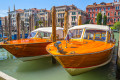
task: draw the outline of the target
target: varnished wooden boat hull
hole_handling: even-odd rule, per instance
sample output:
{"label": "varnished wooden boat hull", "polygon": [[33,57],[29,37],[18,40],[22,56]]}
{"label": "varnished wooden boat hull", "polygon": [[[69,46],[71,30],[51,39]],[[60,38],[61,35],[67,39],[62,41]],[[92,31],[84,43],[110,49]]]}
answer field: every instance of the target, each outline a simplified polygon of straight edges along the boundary
{"label": "varnished wooden boat hull", "polygon": [[[36,43],[22,44],[12,44],[2,45],[2,47],[8,51],[13,55],[18,58],[33,57],[44,55],[48,55],[49,54],[46,50],[46,45],[47,45],[51,42],[44,42],[42,43]],[[31,58],[27,58],[29,59]]]}
{"label": "varnished wooden boat hull", "polygon": [[65,55],[61,56],[63,55],[55,56],[54,56],[65,69],[70,75],[77,75],[81,73],[86,72],[88,71],[104,65],[110,62],[110,61],[112,57],[113,52],[113,48],[103,51],[95,53],[79,55],[70,55],[66,56],[68,55]]}

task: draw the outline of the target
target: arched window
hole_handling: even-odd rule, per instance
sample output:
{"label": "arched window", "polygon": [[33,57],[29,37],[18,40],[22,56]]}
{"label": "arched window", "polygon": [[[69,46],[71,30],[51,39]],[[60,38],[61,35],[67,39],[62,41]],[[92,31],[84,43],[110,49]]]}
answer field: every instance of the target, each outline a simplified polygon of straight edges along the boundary
{"label": "arched window", "polygon": [[101,8],[98,9],[101,11]]}
{"label": "arched window", "polygon": [[90,13],[89,16],[90,18]]}
{"label": "arched window", "polygon": [[94,10],[95,9],[92,9],[92,13]]}
{"label": "arched window", "polygon": [[89,11],[90,13],[90,8]]}
{"label": "arched window", "polygon": [[97,12],[97,7],[96,10]]}
{"label": "arched window", "polygon": [[114,14],[116,17],[116,12]]}
{"label": "arched window", "polygon": [[114,22],[116,22],[116,19],[114,19]]}
{"label": "arched window", "polygon": [[116,9],[117,11],[117,7],[116,5]]}
{"label": "arched window", "polygon": [[97,18],[97,13],[95,15]]}
{"label": "arched window", "polygon": [[93,13],[92,16],[93,18]]}
{"label": "arched window", "polygon": [[109,12],[108,15],[109,16],[110,16]]}

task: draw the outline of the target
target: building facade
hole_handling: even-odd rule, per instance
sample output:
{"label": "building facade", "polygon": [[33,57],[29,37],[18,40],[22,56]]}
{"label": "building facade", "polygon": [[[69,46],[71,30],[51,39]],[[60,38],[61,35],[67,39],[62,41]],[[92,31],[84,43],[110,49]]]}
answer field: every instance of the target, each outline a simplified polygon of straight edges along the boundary
{"label": "building facade", "polygon": [[[98,13],[101,13],[102,15],[102,17],[105,15],[107,16],[107,25],[112,26],[115,22],[120,21],[120,4],[120,0],[119,1],[119,2],[118,2],[114,0],[115,1],[111,3],[107,3],[103,2],[99,4],[95,3],[92,4],[94,5],[89,5],[86,7],[87,19],[88,21],[89,19],[92,24],[97,24],[97,17]],[[102,18],[102,22],[103,22],[103,20]]]}
{"label": "building facade", "polygon": [[56,6],[56,25],[59,26],[63,27],[64,25],[64,19],[65,11],[73,10],[77,10],[77,7],[73,5],[68,5],[70,6],[65,5],[63,6]]}
{"label": "building facade", "polygon": [[48,27],[52,26],[51,21],[51,14],[50,10],[43,9],[39,9],[37,15],[37,21],[41,21],[42,23],[42,24],[38,26],[44,27],[42,26],[47,27]]}
{"label": "building facade", "polygon": [[82,16],[82,23],[84,24],[86,21],[86,12],[79,9],[74,5],[73,4],[68,6],[67,5],[61,6],[57,6],[56,9],[56,19],[57,23],[56,21],[57,26],[59,26],[63,27],[64,25],[64,19],[65,11],[68,11],[68,27],[72,27],[76,25],[78,25],[78,17],[81,16]]}
{"label": "building facade", "polygon": [[69,13],[69,27],[74,27],[72,26],[78,25],[78,19],[80,15],[82,19],[82,23],[83,25],[86,21],[86,12],[83,11],[79,9],[75,10],[70,10]]}

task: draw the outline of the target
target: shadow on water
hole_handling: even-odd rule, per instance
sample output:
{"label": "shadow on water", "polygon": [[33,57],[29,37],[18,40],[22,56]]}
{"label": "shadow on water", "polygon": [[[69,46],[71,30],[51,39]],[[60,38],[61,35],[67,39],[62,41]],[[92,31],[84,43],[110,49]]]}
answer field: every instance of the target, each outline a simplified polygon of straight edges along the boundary
{"label": "shadow on water", "polygon": [[55,67],[59,65],[58,63],[56,64],[52,64],[51,59],[51,57],[46,57],[48,58],[43,58],[36,60],[31,61],[23,62],[21,64],[20,63],[18,68],[17,71],[20,72],[26,72],[39,71],[45,70]]}

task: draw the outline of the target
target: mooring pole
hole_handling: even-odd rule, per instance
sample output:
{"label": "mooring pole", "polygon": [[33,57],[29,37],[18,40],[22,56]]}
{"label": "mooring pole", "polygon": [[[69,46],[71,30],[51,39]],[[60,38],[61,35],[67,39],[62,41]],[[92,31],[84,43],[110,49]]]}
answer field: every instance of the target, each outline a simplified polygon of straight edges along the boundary
{"label": "mooring pole", "polygon": [[20,37],[20,14],[18,12],[16,17],[17,27],[17,38],[19,41]]}
{"label": "mooring pole", "polygon": [[22,31],[22,39],[25,39],[25,32],[24,21],[21,21],[21,25]]}
{"label": "mooring pole", "polygon": [[29,18],[29,34],[31,31],[31,15]]}
{"label": "mooring pole", "polygon": [[[54,5],[52,8],[52,42],[56,42],[56,9]],[[52,63],[55,64],[56,64],[56,59],[55,61],[54,57],[52,57]]]}
{"label": "mooring pole", "polygon": [[9,34],[9,42],[12,38],[11,33],[11,15],[9,13],[8,17],[8,21],[10,22],[8,22]]}
{"label": "mooring pole", "polygon": [[5,17],[5,36],[9,37],[8,36],[8,30],[7,21],[7,17]]}
{"label": "mooring pole", "polygon": [[78,21],[78,25],[82,25],[82,20],[81,16],[79,16]]}
{"label": "mooring pole", "polygon": [[68,28],[68,11],[65,11],[64,22],[64,39],[66,37]]}
{"label": "mooring pole", "polygon": [[3,36],[3,26],[1,24],[1,28],[2,36],[2,41],[4,39]]}
{"label": "mooring pole", "polygon": [[34,21],[34,14],[32,14],[32,32],[35,28],[35,27],[34,24],[35,26]]}

